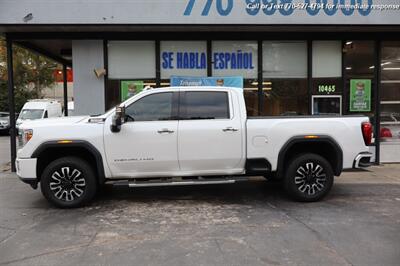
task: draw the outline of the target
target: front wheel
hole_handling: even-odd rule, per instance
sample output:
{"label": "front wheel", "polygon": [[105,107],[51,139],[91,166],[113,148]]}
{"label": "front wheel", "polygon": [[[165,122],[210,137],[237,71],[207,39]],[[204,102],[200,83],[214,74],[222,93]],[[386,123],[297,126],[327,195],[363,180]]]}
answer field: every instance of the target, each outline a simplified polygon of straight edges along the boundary
{"label": "front wheel", "polygon": [[327,195],[331,189],[333,184],[334,176],[332,168],[328,161],[320,155],[309,153],[305,154],[302,154],[296,157],[289,163],[284,180],[286,190],[290,196],[300,201],[309,202],[318,201]]}
{"label": "front wheel", "polygon": [[63,157],[52,162],[46,167],[41,176],[40,185],[42,193],[47,200],[56,206],[62,208],[71,208],[83,206],[93,199],[96,193],[97,185],[94,172],[91,166],[85,161],[76,157]]}

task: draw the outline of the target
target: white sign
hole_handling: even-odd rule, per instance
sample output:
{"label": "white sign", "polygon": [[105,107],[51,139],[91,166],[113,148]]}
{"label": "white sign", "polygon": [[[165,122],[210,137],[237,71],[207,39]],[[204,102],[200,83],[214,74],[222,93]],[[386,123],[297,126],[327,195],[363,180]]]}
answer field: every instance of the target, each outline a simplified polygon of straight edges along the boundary
{"label": "white sign", "polygon": [[309,24],[374,25],[400,25],[400,0],[145,0],[82,1],[74,0],[0,0],[0,24],[113,24],[257,24],[261,25],[282,24],[290,25],[301,24]]}

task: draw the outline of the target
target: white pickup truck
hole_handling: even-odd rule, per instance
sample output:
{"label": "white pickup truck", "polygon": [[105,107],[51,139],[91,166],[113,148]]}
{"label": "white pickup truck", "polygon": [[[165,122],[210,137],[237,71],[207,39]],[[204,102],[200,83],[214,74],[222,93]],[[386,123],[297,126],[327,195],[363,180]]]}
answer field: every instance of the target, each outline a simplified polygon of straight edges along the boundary
{"label": "white pickup truck", "polygon": [[82,206],[92,200],[100,186],[109,183],[125,184],[131,187],[234,183],[240,180],[246,180],[250,176],[262,176],[281,180],[289,195],[300,201],[315,201],[321,199],[330,191],[335,176],[339,176],[344,169],[370,166],[372,155],[369,150],[372,134],[372,128],[367,117],[316,116],[312,117],[247,117],[243,90],[235,88],[215,87],[170,87],[143,91],[102,115],[94,117],[77,117],[49,119],[21,124],[19,136],[20,147],[16,162],[17,173],[21,180],[37,188],[39,181],[43,195],[54,205],[65,208]]}

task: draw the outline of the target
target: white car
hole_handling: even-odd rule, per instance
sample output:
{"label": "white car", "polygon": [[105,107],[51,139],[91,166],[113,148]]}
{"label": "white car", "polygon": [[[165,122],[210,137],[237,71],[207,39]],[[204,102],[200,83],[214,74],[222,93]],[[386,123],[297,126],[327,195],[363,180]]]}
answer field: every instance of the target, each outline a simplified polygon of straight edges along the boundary
{"label": "white car", "polygon": [[18,152],[16,163],[17,173],[21,180],[36,188],[39,182],[43,194],[50,202],[59,207],[80,207],[92,200],[98,187],[108,183],[123,183],[130,187],[211,184],[223,184],[246,180],[250,176],[262,175],[282,180],[288,193],[296,199],[302,201],[316,201],[322,199],[331,189],[335,176],[339,176],[343,169],[366,167],[371,164],[370,144],[372,135],[372,128],[367,117],[360,116],[348,117],[309,117],[305,116],[289,117],[247,117],[243,90],[236,88],[214,87],[173,87],[143,91],[103,115],[95,117],[75,117],[44,120],[22,124],[21,141],[24,145]]}
{"label": "white car", "polygon": [[0,112],[0,134],[8,133],[10,128],[10,124],[9,113],[5,112]]}

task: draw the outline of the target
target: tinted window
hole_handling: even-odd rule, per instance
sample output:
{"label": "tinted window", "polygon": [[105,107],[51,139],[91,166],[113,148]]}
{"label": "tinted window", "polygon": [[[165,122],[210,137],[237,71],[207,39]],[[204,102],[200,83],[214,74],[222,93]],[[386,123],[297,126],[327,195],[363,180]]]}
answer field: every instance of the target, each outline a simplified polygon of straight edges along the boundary
{"label": "tinted window", "polygon": [[127,120],[132,122],[132,117],[136,121],[152,121],[167,120],[171,120],[172,114],[172,105],[173,93],[159,93],[143,97],[126,108],[126,115],[128,115]]}
{"label": "tinted window", "polygon": [[225,92],[185,92],[185,105],[183,109],[184,114],[182,115],[186,119],[224,119],[229,118],[229,113],[228,94]]}

